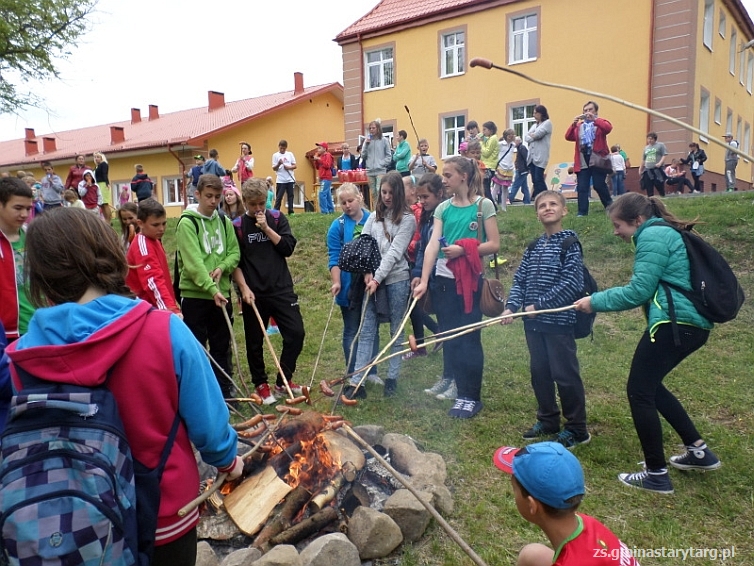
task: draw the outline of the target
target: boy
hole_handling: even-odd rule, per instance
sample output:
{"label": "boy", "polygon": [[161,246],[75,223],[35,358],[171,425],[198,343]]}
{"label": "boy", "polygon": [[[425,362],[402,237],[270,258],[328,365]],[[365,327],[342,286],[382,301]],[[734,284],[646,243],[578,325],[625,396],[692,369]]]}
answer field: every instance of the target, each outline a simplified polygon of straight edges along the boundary
{"label": "boy", "polygon": [[[209,353],[227,375],[231,376],[231,367],[229,359],[230,332],[221,308],[226,309],[228,316],[232,318],[232,306],[229,301],[230,293],[230,275],[238,264],[239,258],[238,242],[233,233],[233,226],[228,218],[218,213],[217,207],[222,197],[223,185],[221,179],[214,174],[200,175],[195,195],[197,206],[196,210],[187,209],[180,218],[176,230],[176,239],[180,277],[179,288],[182,296],[181,307],[185,323],[202,345],[209,343]],[[232,397],[232,385],[219,369],[212,366],[224,397]]]}
{"label": "boy", "polygon": [[5,335],[10,343],[25,333],[34,310],[28,298],[23,269],[26,250],[26,239],[25,224],[33,206],[33,190],[20,179],[11,177],[0,178],[0,298],[0,320],[5,328]]}
{"label": "boy", "polygon": [[287,196],[288,215],[293,214],[293,206],[295,179],[293,171],[297,168],[296,159],[292,152],[287,151],[288,143],[286,140],[280,140],[278,145],[279,149],[272,157],[272,168],[276,173],[277,193],[274,208],[279,211],[282,203],[283,195]]}
{"label": "boy", "polygon": [[[556,435],[556,440],[568,448],[587,443],[592,439],[586,428],[585,394],[580,372],[574,335],[575,311],[567,311],[523,317],[526,339],[530,354],[531,381],[537,403],[537,422],[522,435],[527,440]],[[575,232],[562,229],[562,219],[567,213],[565,197],[556,191],[544,191],[535,197],[535,208],[538,220],[544,225],[545,233],[524,252],[521,263],[516,272],[503,315],[509,315],[522,308],[526,311],[552,309],[570,305],[579,298],[584,282],[580,244],[574,242],[568,249],[561,264],[562,243],[567,238],[576,236]],[[557,403],[556,386],[560,397],[563,415],[566,421],[564,429],[560,430],[560,410]],[[509,325],[515,319],[505,318],[500,323]]]}
{"label": "boy", "polygon": [[418,181],[424,174],[437,172],[437,164],[434,157],[428,154],[429,144],[425,138],[421,138],[418,143],[418,153],[414,155],[409,164],[409,168],[411,173]]}
{"label": "boy", "polygon": [[527,544],[519,553],[517,566],[639,566],[628,547],[622,542],[604,525],[592,517],[576,513],[585,493],[583,470],[577,458],[561,445],[553,442],[540,442],[522,449],[507,447],[498,448],[493,457],[494,465],[510,475],[517,509],[523,518],[541,528],[555,550],[538,543]]}
{"label": "boy", "polygon": [[60,177],[54,173],[54,169],[52,165],[48,160],[41,163],[45,173],[41,181],[41,195],[43,203],[43,209],[46,210],[59,207],[63,205],[63,194],[65,190],[63,183]]}
{"label": "boy", "polygon": [[[248,363],[253,384],[266,405],[275,403],[277,399],[270,390],[263,355],[264,333],[270,318],[274,317],[283,339],[283,347],[279,362],[291,391],[297,396],[302,389],[292,381],[298,358],[302,350],[305,334],[300,308],[286,259],[292,255],[297,242],[291,231],[287,218],[281,213],[266,210],[267,184],[262,178],[253,178],[245,182],[241,192],[247,212],[233,222],[239,239],[241,261],[233,276],[241,291],[242,300],[248,304],[255,304],[262,319],[261,326],[253,308],[243,308],[243,319]],[[287,394],[282,375],[277,375],[275,392],[280,395]]]}
{"label": "boy", "polygon": [[127,255],[129,270],[126,280],[128,287],[141,299],[146,301],[158,309],[171,311],[182,318],[179,308],[176,303],[174,292],[170,278],[170,273],[166,255],[161,240],[165,232],[167,221],[164,207],[155,199],[149,198],[139,204],[137,215],[137,224],[140,228],[129,248]]}
{"label": "boy", "polygon": [[328,149],[329,147],[327,142],[320,142],[315,144],[317,147],[317,154],[313,157],[317,170],[321,185],[319,195],[320,213],[325,214],[334,213],[334,205],[331,191],[332,177],[333,158]]}
{"label": "boy", "polygon": [[137,164],[134,166],[135,170],[135,175],[132,179],[131,184],[131,190],[136,194],[137,200],[139,203],[144,200],[153,196],[154,188],[154,184],[147,174],[144,171],[142,164]]}

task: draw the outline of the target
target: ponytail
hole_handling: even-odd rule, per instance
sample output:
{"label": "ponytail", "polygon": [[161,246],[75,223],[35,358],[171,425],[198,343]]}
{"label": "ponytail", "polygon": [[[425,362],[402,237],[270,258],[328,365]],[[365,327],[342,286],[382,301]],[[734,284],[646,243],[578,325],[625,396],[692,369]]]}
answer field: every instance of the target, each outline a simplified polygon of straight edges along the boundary
{"label": "ponytail", "polygon": [[625,222],[633,222],[641,216],[646,219],[653,218],[661,218],[666,222],[680,229],[691,229],[697,222],[698,218],[691,221],[681,220],[671,213],[666,207],[664,202],[658,197],[654,196],[650,197],[637,193],[627,193],[615,199],[612,204],[608,206],[607,210],[608,214],[616,218]]}

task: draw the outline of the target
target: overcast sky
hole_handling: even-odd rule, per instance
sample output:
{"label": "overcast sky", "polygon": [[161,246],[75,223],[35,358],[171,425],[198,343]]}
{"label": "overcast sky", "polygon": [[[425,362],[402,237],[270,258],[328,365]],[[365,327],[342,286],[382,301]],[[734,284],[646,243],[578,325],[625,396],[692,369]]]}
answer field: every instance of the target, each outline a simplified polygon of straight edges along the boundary
{"label": "overcast sky", "polygon": [[[0,140],[22,138],[26,127],[33,127],[37,135],[130,119],[130,108],[137,107],[146,115],[149,103],[158,105],[160,114],[207,105],[207,90],[223,91],[227,102],[293,89],[293,72],[303,71],[305,86],[342,81],[342,63],[340,47],[331,39],[375,6],[379,0],[213,0],[186,0],[176,3],[157,0],[100,0],[92,20],[92,30],[73,50],[69,60],[60,62],[61,79],[31,86],[45,100],[46,109],[21,111],[19,115],[0,115]],[[742,0],[750,13],[754,13],[754,0]]]}

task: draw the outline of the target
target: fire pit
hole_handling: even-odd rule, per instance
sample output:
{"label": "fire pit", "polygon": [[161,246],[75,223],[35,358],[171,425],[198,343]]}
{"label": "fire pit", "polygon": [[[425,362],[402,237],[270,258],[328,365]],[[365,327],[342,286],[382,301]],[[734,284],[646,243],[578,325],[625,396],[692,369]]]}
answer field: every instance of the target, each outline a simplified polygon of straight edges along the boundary
{"label": "fire pit", "polygon": [[[201,541],[198,564],[217,564],[217,556],[240,552],[247,563],[252,556],[272,552],[281,565],[288,562],[281,557],[290,556],[292,563],[308,564],[305,554],[332,556],[333,564],[360,564],[360,560],[384,557],[394,551],[401,543],[418,540],[423,534],[432,516],[425,506],[431,504],[445,514],[452,511],[452,498],[444,483],[446,478],[445,463],[439,455],[421,452],[411,438],[397,434],[387,434],[378,426],[349,427],[342,419],[307,410],[298,415],[287,414],[268,420],[257,418],[249,420],[238,433],[244,446],[239,446],[239,455],[254,450],[245,460],[244,474],[236,481],[225,485],[211,497],[202,513],[198,533]],[[215,469],[204,465],[207,488],[211,484]],[[349,434],[367,445],[367,454],[349,438]],[[404,487],[403,480],[426,502],[421,502]]]}

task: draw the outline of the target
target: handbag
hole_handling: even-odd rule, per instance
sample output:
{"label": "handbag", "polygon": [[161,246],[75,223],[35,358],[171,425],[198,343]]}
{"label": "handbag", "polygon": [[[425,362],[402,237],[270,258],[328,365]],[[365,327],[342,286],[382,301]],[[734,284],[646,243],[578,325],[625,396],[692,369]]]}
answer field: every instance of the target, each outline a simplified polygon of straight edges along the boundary
{"label": "handbag", "polygon": [[502,167],[499,167],[501,163],[510,152],[512,149],[512,144],[510,144],[507,150],[497,163],[492,177],[492,181],[501,186],[511,186],[515,170]]}
{"label": "handbag", "polygon": [[[495,278],[482,278],[481,287],[480,308],[483,315],[489,317],[495,317],[500,316],[505,309],[505,295],[504,288],[499,279],[499,267],[497,261],[497,254],[494,254],[495,274]],[[483,200],[481,197],[478,202],[477,219],[477,239],[482,243],[481,231],[483,222],[482,215],[482,204]]]}
{"label": "handbag", "polygon": [[613,173],[612,161],[609,155],[603,156],[595,151],[591,151],[588,162],[588,167],[591,169],[595,169],[609,173]]}

